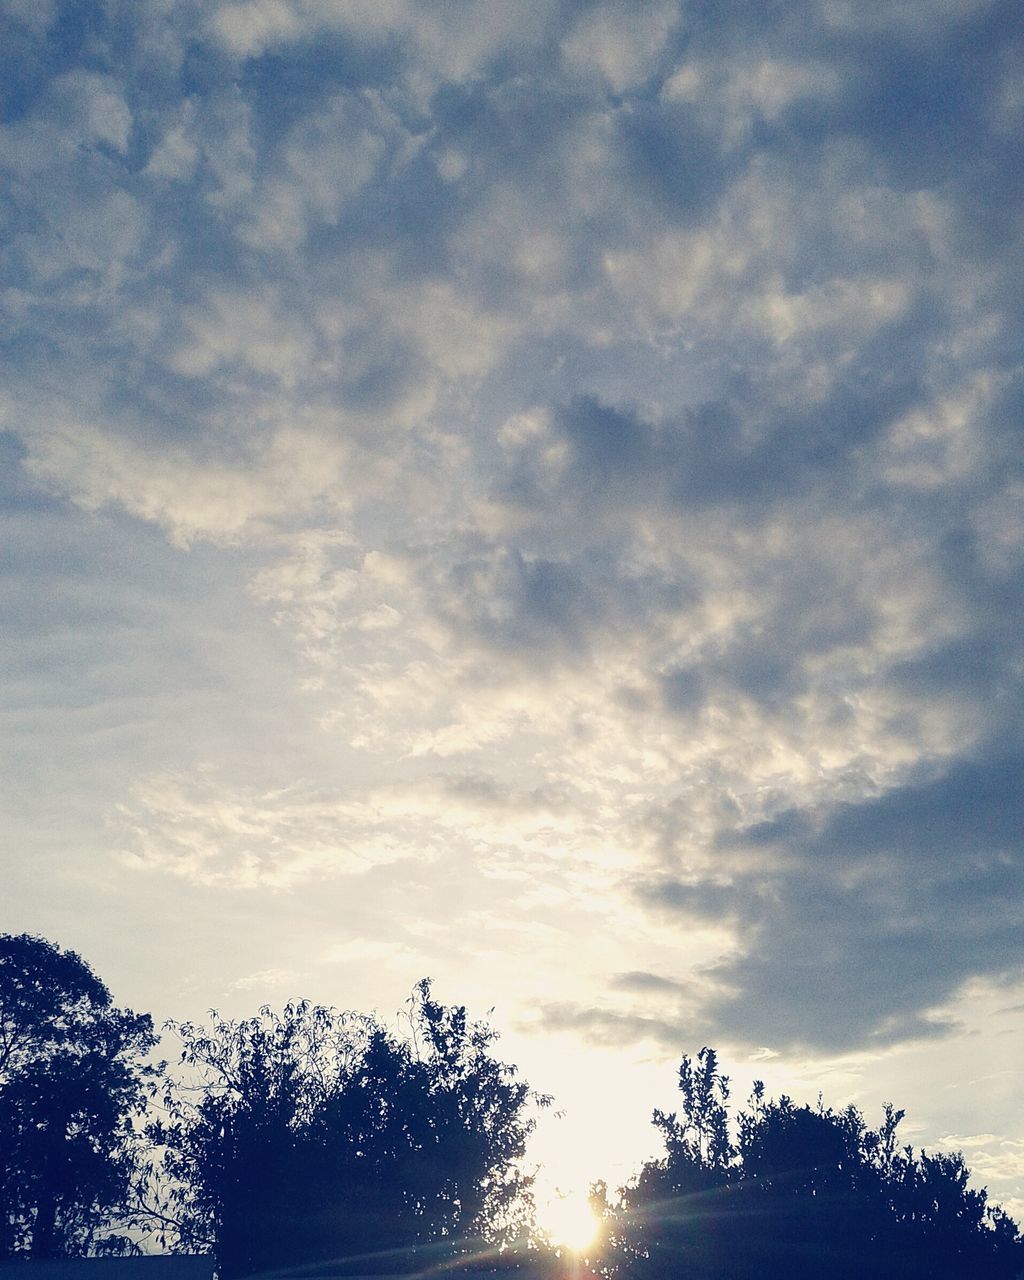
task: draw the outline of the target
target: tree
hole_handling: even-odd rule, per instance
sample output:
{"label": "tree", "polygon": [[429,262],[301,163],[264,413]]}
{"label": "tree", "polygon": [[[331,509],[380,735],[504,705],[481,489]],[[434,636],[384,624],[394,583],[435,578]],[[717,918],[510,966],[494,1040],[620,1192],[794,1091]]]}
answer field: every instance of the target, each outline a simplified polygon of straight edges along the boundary
{"label": "tree", "polygon": [[129,1205],[137,1163],[137,1134],[132,1120],[142,1114],[156,1069],[144,1062],[155,1043],[150,1016],[116,1008],[106,987],[78,955],[32,935],[0,935],[0,1257],[52,1258],[127,1247],[126,1238],[101,1231]]}
{"label": "tree", "polygon": [[181,1063],[190,1075],[166,1091],[167,1118],[153,1126],[151,1136],[166,1149],[163,1167],[173,1186],[163,1217],[177,1220],[176,1239],[188,1248],[211,1244],[225,1277],[313,1261],[351,1262],[357,1269],[399,1270],[428,1244],[456,1254],[470,1237],[509,1230],[530,1183],[519,1167],[533,1123],[530,1102],[544,1102],[490,1053],[496,1034],[486,1025],[468,1021],[465,1009],[437,1004],[426,981],[416,987],[408,1009],[409,1034],[401,1037],[372,1018],[297,1002],[277,1014],[265,1006],[256,1017],[235,1022],[213,1015],[210,1027],[169,1023],[182,1042]]}
{"label": "tree", "polygon": [[699,1051],[696,1062],[684,1055],[677,1075],[681,1099],[679,1111],[668,1113],[655,1109],[652,1120],[665,1142],[665,1157],[645,1163],[633,1184],[621,1190],[618,1209],[610,1214],[607,1233],[612,1252],[621,1268],[650,1280],[699,1267],[714,1248],[715,1232],[732,1178],[734,1149],[729,1139],[728,1122],[729,1079],[720,1073],[716,1051],[706,1046]]}
{"label": "tree", "polygon": [[704,1048],[695,1063],[684,1057],[678,1078],[683,1102],[678,1115],[655,1112],[653,1118],[665,1141],[665,1157],[646,1164],[609,1215],[610,1271],[646,1280],[685,1274],[697,1280],[757,1280],[781,1274],[792,1280],[828,1275],[831,1280],[976,1280],[1009,1280],[1024,1269],[1024,1247],[1010,1218],[988,1207],[985,1191],[971,1188],[962,1155],[916,1153],[898,1145],[897,1131],[904,1113],[887,1104],[878,1130],[869,1129],[858,1109],[797,1106],[790,1098],[768,1099],[757,1081],[746,1109],[737,1116],[735,1144],[730,1141],[727,1079],[721,1076],[714,1051]]}
{"label": "tree", "polygon": [[734,1152],[729,1139],[728,1121],[729,1079],[719,1071],[716,1050],[706,1046],[699,1051],[696,1064],[687,1056],[683,1056],[678,1074],[678,1087],[682,1096],[681,1120],[678,1113],[665,1113],[657,1109],[653,1112],[653,1124],[661,1131],[666,1147],[667,1162],[671,1165],[686,1165],[713,1174],[726,1169]]}

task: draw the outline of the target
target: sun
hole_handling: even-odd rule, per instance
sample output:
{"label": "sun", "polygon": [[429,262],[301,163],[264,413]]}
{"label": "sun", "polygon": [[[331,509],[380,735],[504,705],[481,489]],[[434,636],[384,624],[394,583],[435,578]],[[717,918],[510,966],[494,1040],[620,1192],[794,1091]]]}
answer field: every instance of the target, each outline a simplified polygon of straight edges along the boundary
{"label": "sun", "polygon": [[552,1245],[578,1253],[586,1251],[597,1239],[599,1224],[586,1197],[578,1192],[554,1197],[538,1211],[538,1224]]}

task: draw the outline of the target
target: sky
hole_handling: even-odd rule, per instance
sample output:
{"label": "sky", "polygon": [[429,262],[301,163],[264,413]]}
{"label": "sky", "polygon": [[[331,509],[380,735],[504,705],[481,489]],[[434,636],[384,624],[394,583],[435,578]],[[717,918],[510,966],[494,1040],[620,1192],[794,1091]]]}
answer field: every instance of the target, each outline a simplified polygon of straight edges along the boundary
{"label": "sky", "polygon": [[649,1110],[671,1103],[679,1055],[717,1045],[742,1099],[755,1076],[804,1100],[908,1107],[907,1140],[959,1149],[996,1198],[1024,1214],[1024,732],[1024,363],[1024,40],[1017,0],[414,0],[0,0],[0,361],[0,557],[3,774],[0,929],[35,932],[81,952],[121,1001],[163,1018],[242,1013],[295,996],[392,1015],[420,977],[502,1030],[501,1051],[565,1113],[545,1117],[534,1154],[558,1186],[624,1178],[656,1145]]}

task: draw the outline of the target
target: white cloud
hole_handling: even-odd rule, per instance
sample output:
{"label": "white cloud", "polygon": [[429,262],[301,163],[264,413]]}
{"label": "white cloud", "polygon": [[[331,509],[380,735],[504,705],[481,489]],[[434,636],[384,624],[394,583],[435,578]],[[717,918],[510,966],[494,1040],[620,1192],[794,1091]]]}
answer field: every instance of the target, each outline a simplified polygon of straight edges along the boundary
{"label": "white cloud", "polygon": [[409,44],[417,64],[410,77],[413,89],[433,88],[440,79],[467,81],[480,74],[493,55],[511,48],[522,50],[540,42],[557,7],[549,0],[522,0],[512,9],[471,0],[463,0],[457,5],[415,3],[410,0],[350,0],[342,6],[330,0],[231,0],[219,4],[208,17],[208,29],[214,40],[235,56],[251,59],[273,48],[335,32],[369,48],[397,37]]}
{"label": "white cloud", "polygon": [[563,43],[563,52],[571,74],[596,72],[605,78],[613,91],[622,92],[635,86],[652,75],[669,36],[679,19],[677,5],[665,3],[652,4],[640,9],[617,0],[606,0],[581,16]]}
{"label": "white cloud", "polygon": [[128,870],[163,873],[199,886],[283,890],[317,881],[364,874],[376,866],[412,861],[434,862],[455,852],[471,853],[480,874],[516,884],[526,904],[559,903],[565,898],[567,880],[577,884],[606,878],[611,864],[594,832],[579,829],[571,797],[551,788],[513,792],[488,777],[471,775],[424,775],[404,781],[381,782],[348,794],[323,786],[295,783],[267,790],[225,783],[212,769],[189,775],[154,775],[139,782],[116,820],[123,839],[119,860]]}
{"label": "white cloud", "polygon": [[215,293],[202,308],[197,308],[184,316],[188,337],[183,345],[171,355],[169,363],[175,371],[191,377],[203,377],[238,364],[245,366],[256,375],[270,375],[290,390],[309,368],[314,352],[314,336],[298,316],[287,314],[273,290],[261,290],[254,293]]}
{"label": "white cloud", "polygon": [[83,143],[106,143],[122,153],[127,150],[132,124],[131,112],[120,91],[120,86],[111,78],[83,71],[75,71],[58,78],[52,86],[56,99],[67,113],[69,126]]}
{"label": "white cloud", "polygon": [[746,312],[755,328],[761,329],[775,341],[781,344],[829,329],[840,330],[845,342],[863,341],[864,336],[892,322],[904,313],[910,299],[909,289],[901,279],[836,280],[797,294],[788,292],[778,280],[768,293],[750,300]]}
{"label": "white cloud", "polygon": [[315,505],[326,493],[337,488],[345,458],[343,449],[320,438],[309,438],[299,450],[302,460],[297,467],[295,449],[305,433],[282,430],[259,452],[257,466],[201,465],[180,450],[153,450],[114,439],[93,427],[82,424],[68,424],[31,437],[27,469],[42,482],[92,511],[117,502],[133,515],[161,524],[175,541],[185,547],[198,538],[230,543],[268,523]]}
{"label": "white cloud", "polygon": [[262,889],[284,889],[307,880],[366,871],[370,867],[408,856],[409,848],[399,831],[387,827],[372,804],[350,802],[293,785],[267,793],[244,787],[226,792],[207,778],[186,779],[163,776],[140,782],[122,818],[127,842],[120,859],[127,868],[160,872],[201,885]]}
{"label": "white cloud", "polygon": [[824,62],[800,61],[769,57],[753,58],[745,51],[737,57],[725,61],[719,56],[702,58],[695,56],[683,61],[667,78],[661,91],[663,100],[670,103],[687,103],[707,121],[714,120],[730,148],[748,143],[759,120],[777,126],[791,106],[813,103],[822,109],[838,96],[844,86],[844,79],[840,71]]}
{"label": "white cloud", "polygon": [[886,481],[916,489],[928,490],[962,482],[977,471],[982,463],[985,446],[980,426],[1001,388],[1002,379],[989,370],[980,369],[973,372],[969,384],[939,397],[936,403],[917,408],[892,426],[881,457]]}
{"label": "white cloud", "polygon": [[220,4],[209,20],[214,33],[233,54],[249,56],[262,52],[268,45],[278,41],[297,38],[302,29],[298,6],[286,0],[246,0],[240,3]]}
{"label": "white cloud", "polygon": [[194,173],[199,157],[199,147],[195,137],[195,103],[191,100],[185,100],[174,123],[169,127],[153,150],[144,171],[148,176],[171,180],[187,180]]}
{"label": "white cloud", "polygon": [[300,977],[292,970],[276,968],[269,968],[256,971],[234,980],[230,985],[230,991],[244,991],[253,990],[264,994],[269,989],[294,988]]}
{"label": "white cloud", "polygon": [[352,99],[340,97],[328,103],[326,109],[300,121],[281,148],[281,164],[275,173],[254,191],[250,207],[237,230],[244,243],[262,250],[296,250],[313,226],[336,224],[348,202],[371,181],[384,156],[389,133],[394,138],[398,127],[378,98],[370,94]]}

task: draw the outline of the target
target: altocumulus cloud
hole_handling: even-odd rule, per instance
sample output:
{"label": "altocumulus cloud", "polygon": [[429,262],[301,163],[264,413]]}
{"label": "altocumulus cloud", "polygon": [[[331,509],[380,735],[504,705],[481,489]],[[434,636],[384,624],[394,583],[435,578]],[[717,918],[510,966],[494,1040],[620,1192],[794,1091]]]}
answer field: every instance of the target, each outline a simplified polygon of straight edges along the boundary
{"label": "altocumulus cloud", "polygon": [[[950,1007],[970,979],[1019,979],[1024,869],[1020,739],[1024,533],[1022,463],[1021,43],[1014,0],[738,3],[336,3],[296,0],[81,5],[3,0],[3,311],[6,588],[16,603],[16,814],[40,859],[38,760],[80,821],[78,884],[113,835],[118,867],[210,892],[344,882],[349,905],[382,874],[461,887],[454,924],[495,927],[493,887],[500,883],[510,947],[600,927],[632,942],[550,988],[541,1023],[616,1042],[721,1035],[738,1044],[840,1050],[957,1033]],[[352,926],[399,931],[398,919],[346,907]],[[48,591],[31,597],[24,582],[43,569]]]}

